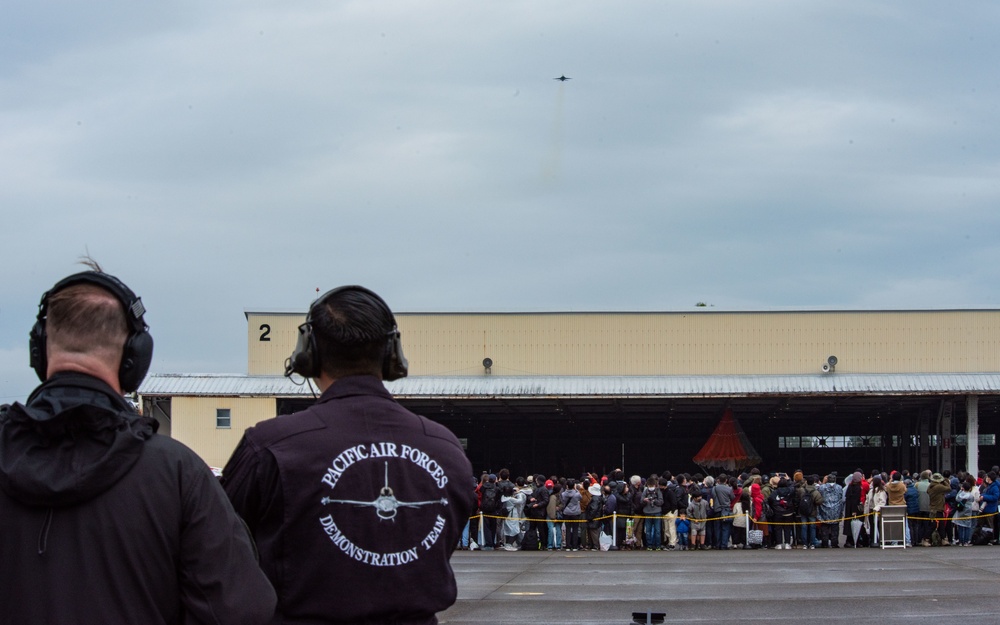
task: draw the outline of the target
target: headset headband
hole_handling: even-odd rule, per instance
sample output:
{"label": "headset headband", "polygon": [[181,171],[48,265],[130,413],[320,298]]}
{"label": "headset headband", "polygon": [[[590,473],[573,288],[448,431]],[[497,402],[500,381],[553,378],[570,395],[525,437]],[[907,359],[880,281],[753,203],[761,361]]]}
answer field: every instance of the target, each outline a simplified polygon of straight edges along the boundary
{"label": "headset headband", "polygon": [[122,305],[128,330],[128,336],[124,345],[118,374],[120,386],[124,392],[136,391],[150,368],[153,350],[153,342],[144,319],[145,308],[138,296],[115,276],[98,271],[86,271],[69,276],[59,281],[42,296],[36,321],[29,335],[30,363],[41,381],[47,378],[46,328],[49,300],[52,295],[69,287],[84,284],[94,285],[112,294]]}
{"label": "headset headband", "polygon": [[408,376],[408,362],[403,353],[399,332],[394,315],[384,300],[374,292],[364,287],[356,285],[348,285],[331,289],[318,298],[311,304],[304,323],[299,328],[299,337],[292,355],[286,360],[285,375],[290,377],[294,372],[307,378],[317,378],[320,374],[321,368],[313,325],[313,311],[331,297],[346,291],[355,291],[364,294],[380,307],[388,319],[390,327],[386,332],[386,346],[383,356],[382,378],[389,381]]}
{"label": "headset headband", "polygon": [[146,310],[140,298],[126,285],[116,277],[102,272],[88,271],[75,274],[62,279],[44,294],[39,306],[38,321],[45,321],[47,317],[48,303],[50,296],[71,286],[82,284],[91,284],[99,287],[113,294],[122,304],[130,334],[135,334],[149,329],[143,318]]}

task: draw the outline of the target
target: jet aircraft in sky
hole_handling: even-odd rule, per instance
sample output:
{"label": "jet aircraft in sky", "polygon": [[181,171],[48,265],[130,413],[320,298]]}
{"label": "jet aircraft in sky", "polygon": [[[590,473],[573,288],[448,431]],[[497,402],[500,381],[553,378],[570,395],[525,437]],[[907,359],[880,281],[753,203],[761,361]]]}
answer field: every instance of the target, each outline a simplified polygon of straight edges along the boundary
{"label": "jet aircraft in sky", "polygon": [[565,75],[561,75],[561,76],[553,79],[558,80],[564,82],[571,79],[570,77],[566,77]]}

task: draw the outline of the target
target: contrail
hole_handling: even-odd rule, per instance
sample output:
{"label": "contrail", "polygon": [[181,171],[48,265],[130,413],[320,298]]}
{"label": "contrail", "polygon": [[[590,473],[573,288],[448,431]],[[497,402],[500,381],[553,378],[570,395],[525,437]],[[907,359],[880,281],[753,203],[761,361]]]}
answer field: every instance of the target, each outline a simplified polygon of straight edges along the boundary
{"label": "contrail", "polygon": [[561,166],[562,140],[562,132],[564,113],[564,103],[566,86],[564,81],[560,81],[556,96],[555,109],[551,131],[551,142],[549,154],[542,165],[542,182],[553,181],[559,178]]}

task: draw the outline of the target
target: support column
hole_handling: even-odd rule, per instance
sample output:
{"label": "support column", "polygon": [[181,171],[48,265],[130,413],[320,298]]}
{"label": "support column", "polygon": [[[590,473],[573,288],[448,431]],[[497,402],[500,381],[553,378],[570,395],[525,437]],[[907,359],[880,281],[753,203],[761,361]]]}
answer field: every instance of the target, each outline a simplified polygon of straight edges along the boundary
{"label": "support column", "polygon": [[953,461],[954,457],[953,448],[954,442],[952,434],[953,408],[954,409],[952,400],[946,400],[943,405],[940,421],[939,438],[939,457],[938,470],[942,472],[946,470],[950,471],[954,471]]}
{"label": "support column", "polygon": [[966,471],[974,477],[978,474],[978,459],[979,455],[978,442],[979,431],[978,408],[978,396],[974,395],[969,395],[966,399],[967,425],[967,458]]}
{"label": "support column", "polygon": [[918,466],[916,467],[915,474],[930,469],[930,446],[929,448],[931,412],[929,408],[921,408],[919,415],[918,431],[920,440],[919,443],[919,453]]}
{"label": "support column", "polygon": [[899,457],[896,466],[913,471],[917,469],[913,465],[913,461],[911,441],[912,432],[911,425],[912,419],[910,413],[904,413],[901,416],[897,431],[899,439]]}

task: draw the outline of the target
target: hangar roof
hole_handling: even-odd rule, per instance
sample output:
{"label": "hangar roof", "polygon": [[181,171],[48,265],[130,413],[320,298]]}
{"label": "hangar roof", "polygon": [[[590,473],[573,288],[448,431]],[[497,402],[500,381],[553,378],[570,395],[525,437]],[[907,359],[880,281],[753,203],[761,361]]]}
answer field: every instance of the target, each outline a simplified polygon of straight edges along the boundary
{"label": "hangar roof", "polygon": [[[1000,373],[908,374],[833,374],[807,375],[628,376],[418,376],[385,383],[393,395],[402,398],[551,398],[728,397],[777,396],[941,395],[1000,394]],[[308,397],[313,394],[307,384],[297,385],[283,376],[250,376],[234,374],[157,374],[148,376],[138,391],[144,396],[189,396],[220,397],[225,396]]]}

